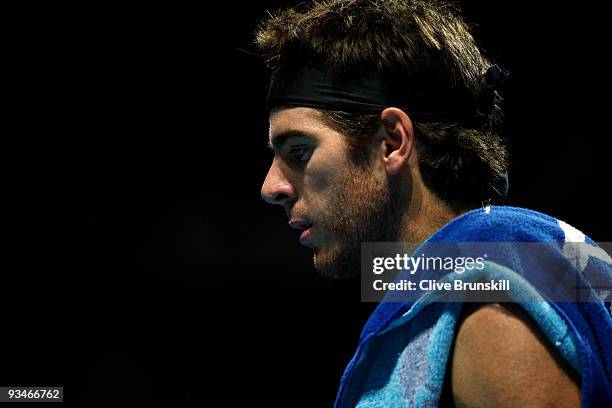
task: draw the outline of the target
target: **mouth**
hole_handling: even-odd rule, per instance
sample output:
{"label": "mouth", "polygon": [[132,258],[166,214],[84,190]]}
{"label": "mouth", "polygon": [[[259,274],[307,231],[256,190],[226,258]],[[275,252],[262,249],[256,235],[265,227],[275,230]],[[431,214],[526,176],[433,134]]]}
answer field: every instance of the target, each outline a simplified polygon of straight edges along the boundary
{"label": "mouth", "polygon": [[299,238],[299,239],[300,244],[311,247],[310,246],[308,243],[310,236],[311,238],[312,232],[312,227],[309,227],[302,231],[302,232]]}
{"label": "mouth", "polygon": [[309,242],[312,235],[312,223],[306,221],[300,220],[290,220],[289,224],[291,228],[297,229],[302,231],[300,235],[299,240],[300,244],[310,247]]}

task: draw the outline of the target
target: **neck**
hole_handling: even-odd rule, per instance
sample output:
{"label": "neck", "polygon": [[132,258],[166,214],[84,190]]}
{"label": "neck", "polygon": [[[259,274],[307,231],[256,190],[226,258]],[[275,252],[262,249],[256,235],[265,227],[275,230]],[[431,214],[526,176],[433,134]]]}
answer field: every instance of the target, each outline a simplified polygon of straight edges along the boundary
{"label": "neck", "polygon": [[426,187],[421,181],[420,177],[413,177],[416,182],[410,183],[410,187],[408,192],[406,209],[401,216],[399,236],[399,241],[413,243],[418,246],[442,227],[462,213],[459,211],[454,211],[445,203]]}

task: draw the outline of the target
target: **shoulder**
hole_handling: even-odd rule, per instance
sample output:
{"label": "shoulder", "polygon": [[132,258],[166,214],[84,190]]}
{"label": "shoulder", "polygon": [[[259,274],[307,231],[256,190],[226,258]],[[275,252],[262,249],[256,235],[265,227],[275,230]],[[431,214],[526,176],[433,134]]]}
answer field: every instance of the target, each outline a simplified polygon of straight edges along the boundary
{"label": "shoulder", "polygon": [[551,347],[537,325],[521,307],[514,304],[487,304],[483,305],[465,304],[470,305],[458,329],[451,364],[451,386],[456,406],[461,407],[484,406],[550,406],[563,407],[580,406],[580,396],[578,376],[557,352]]}
{"label": "shoulder", "polygon": [[440,229],[440,230],[429,239],[433,241],[468,242],[517,242],[564,241],[564,232],[558,219],[539,212],[523,208],[507,206],[488,206],[464,213]]}

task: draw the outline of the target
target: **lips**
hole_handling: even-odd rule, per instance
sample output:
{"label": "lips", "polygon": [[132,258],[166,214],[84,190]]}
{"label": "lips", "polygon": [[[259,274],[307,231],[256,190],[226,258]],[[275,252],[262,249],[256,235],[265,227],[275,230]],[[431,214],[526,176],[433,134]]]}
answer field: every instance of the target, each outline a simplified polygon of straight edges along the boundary
{"label": "lips", "polygon": [[312,227],[309,227],[302,232],[299,238],[299,242],[303,245],[308,246],[308,241],[312,234]]}
{"label": "lips", "polygon": [[301,230],[305,230],[309,228],[312,224],[306,221],[302,220],[293,220],[289,221],[289,226],[292,228]]}
{"label": "lips", "polygon": [[312,234],[312,223],[308,222],[304,220],[291,220],[289,223],[290,227],[295,229],[302,230],[302,232],[299,238],[299,242],[303,245],[308,246],[308,241]]}

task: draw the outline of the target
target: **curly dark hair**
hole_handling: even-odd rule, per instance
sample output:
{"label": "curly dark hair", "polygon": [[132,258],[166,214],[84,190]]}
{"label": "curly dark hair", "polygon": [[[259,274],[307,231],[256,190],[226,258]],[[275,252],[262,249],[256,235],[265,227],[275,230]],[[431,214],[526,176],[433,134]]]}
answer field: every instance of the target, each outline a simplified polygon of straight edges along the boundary
{"label": "curly dark hair", "polygon": [[[450,92],[464,94],[476,106],[481,106],[486,85],[482,77],[491,64],[480,52],[457,6],[446,1],[400,0],[321,0],[307,3],[273,14],[261,23],[254,37],[260,54],[271,69],[288,62],[307,58],[322,61],[334,72],[351,72],[368,67],[381,71],[401,72],[402,79],[425,89],[446,89]],[[486,100],[486,126],[456,119],[432,122],[413,121],[420,168],[425,184],[454,210],[460,211],[497,201],[505,197],[505,175],[508,165],[508,152],[497,130],[501,122],[501,97],[495,91]],[[346,135],[355,163],[367,162],[369,143],[381,123],[379,115],[337,111],[322,110],[330,124]]]}

